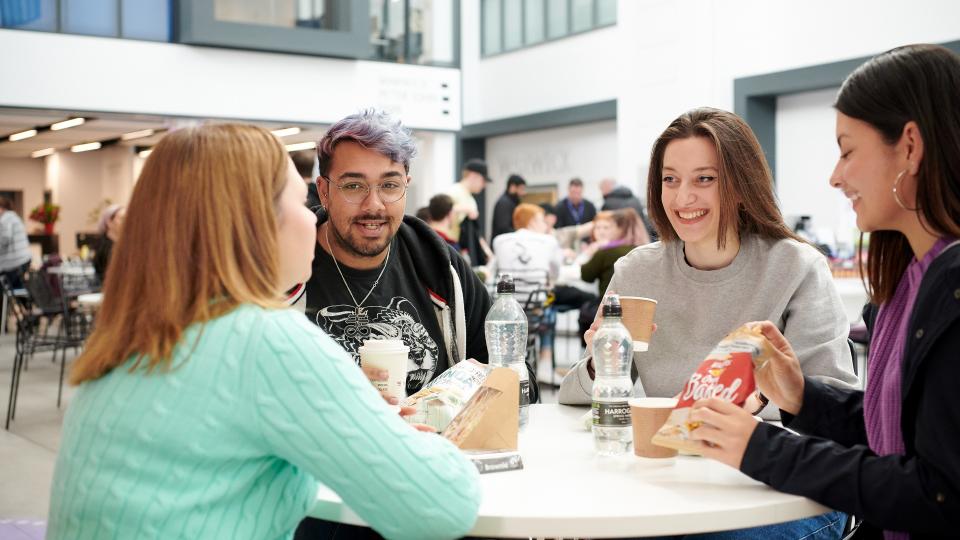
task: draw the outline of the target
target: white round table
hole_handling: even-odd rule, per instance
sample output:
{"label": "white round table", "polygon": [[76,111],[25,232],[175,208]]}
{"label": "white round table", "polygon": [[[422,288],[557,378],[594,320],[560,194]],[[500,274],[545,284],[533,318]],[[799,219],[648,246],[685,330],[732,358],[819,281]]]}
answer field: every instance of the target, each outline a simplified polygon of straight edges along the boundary
{"label": "white round table", "polygon": [[88,293],[86,294],[82,294],[77,297],[78,303],[86,307],[99,307],[102,303],[103,297],[103,293]]}
{"label": "white round table", "polygon": [[[594,454],[592,436],[580,420],[587,408],[545,404],[531,406],[529,426],[520,435],[519,449],[524,463],[524,470],[481,475],[483,498],[476,524],[470,534],[474,536],[512,537],[628,537],[684,534],[745,528],[784,522],[826,513],[829,509],[802,497],[780,493],[720,463],[700,457],[684,456],[669,460],[646,460],[629,455],[615,458],[602,458]],[[358,526],[365,524],[330,490],[321,486],[316,504],[309,516]]]}

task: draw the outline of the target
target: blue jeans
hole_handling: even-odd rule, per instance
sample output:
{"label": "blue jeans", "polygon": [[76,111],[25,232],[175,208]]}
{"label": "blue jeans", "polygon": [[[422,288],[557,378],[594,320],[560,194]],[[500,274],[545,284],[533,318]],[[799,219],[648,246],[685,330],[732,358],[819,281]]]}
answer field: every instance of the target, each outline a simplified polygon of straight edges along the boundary
{"label": "blue jeans", "polygon": [[825,514],[799,520],[771,525],[737,530],[666,537],[662,537],[666,540],[749,540],[755,539],[774,540],[840,540],[847,520],[847,515],[840,512],[830,512]]}

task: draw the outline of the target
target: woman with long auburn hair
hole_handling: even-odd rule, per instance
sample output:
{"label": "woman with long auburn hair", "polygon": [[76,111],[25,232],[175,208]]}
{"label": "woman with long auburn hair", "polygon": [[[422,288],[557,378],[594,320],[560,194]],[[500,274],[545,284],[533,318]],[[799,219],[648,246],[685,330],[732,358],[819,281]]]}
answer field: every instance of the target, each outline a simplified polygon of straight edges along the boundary
{"label": "woman with long auburn hair", "polygon": [[702,452],[784,492],[798,494],[864,519],[856,537],[893,540],[955,537],[960,529],[960,403],[956,397],[960,371],[960,208],[960,55],[937,45],[910,45],[883,53],[857,68],[842,85],[836,101],[836,132],[840,156],[829,183],[850,198],[860,230],[871,233],[866,276],[874,314],[866,318],[871,329],[866,387],[863,392],[826,386],[801,369],[794,341],[769,322],[758,323],[778,352],[756,372],[759,388],[783,412],[785,426],[806,435],[797,435],[768,424],[757,424],[742,410],[712,399],[695,404],[690,419],[703,421],[708,428],[694,431],[705,443]]}
{"label": "woman with long auburn hair", "polygon": [[[264,129],[244,125],[210,125],[172,131],[154,148],[134,189],[124,230],[114,249],[97,326],[71,373],[71,382],[80,385],[67,411],[52,489],[48,538],[288,538],[315,501],[318,480],[338,493],[348,506],[385,537],[440,538],[461,536],[472,527],[480,498],[476,469],[453,445],[437,436],[417,432],[388,407],[354,362],[329,338],[296,311],[284,307],[282,292],[309,276],[314,249],[316,217],[304,204],[308,191],[280,142]],[[396,497],[383,497],[412,477],[420,484]]]}
{"label": "woman with long auburn hair", "polygon": [[[797,238],[784,222],[774,197],[772,176],[755,135],[743,120],[728,111],[700,107],[676,117],[655,142],[651,154],[647,190],[648,210],[661,240],[635,249],[617,261],[607,292],[657,299],[656,330],[646,351],[635,355],[635,396],[669,397],[677,395],[702,360],[727,333],[750,320],[770,319],[794,341],[804,373],[840,386],[856,384],[847,338],[849,325],[825,257],[813,247]],[[838,538],[844,522],[842,514],[834,513],[766,528],[727,533],[736,537],[800,538],[819,530],[823,538]],[[592,358],[586,357],[563,379],[558,400],[562,403],[590,403],[594,374]],[[777,410],[765,407],[760,395],[753,395],[745,406],[753,413],[776,419]],[[600,316],[585,336],[588,352]]]}

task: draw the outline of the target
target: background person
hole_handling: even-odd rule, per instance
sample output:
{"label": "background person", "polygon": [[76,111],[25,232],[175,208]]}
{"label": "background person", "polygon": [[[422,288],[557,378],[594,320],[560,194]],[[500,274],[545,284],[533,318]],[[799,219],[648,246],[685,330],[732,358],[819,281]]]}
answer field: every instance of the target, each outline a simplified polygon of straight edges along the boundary
{"label": "background person", "polygon": [[126,214],[126,207],[119,205],[109,205],[101,214],[97,227],[100,237],[95,248],[92,263],[99,282],[104,283],[113,248],[121,233]]}
{"label": "background person", "polygon": [[515,231],[513,224],[513,213],[515,209],[520,203],[522,198],[526,193],[526,182],[520,175],[513,174],[508,178],[506,190],[498,199],[494,207],[492,225],[491,244],[498,235]]}
{"label": "background person", "polygon": [[584,224],[592,222],[597,213],[596,207],[588,200],[584,199],[583,194],[583,183],[581,179],[577,178],[572,178],[568,185],[568,195],[556,204],[557,222],[556,226],[560,228]]}
{"label": "background person", "polygon": [[12,203],[8,198],[0,196],[0,273],[4,274],[11,289],[20,289],[24,287],[23,276],[29,269],[32,258],[29,247],[29,242],[24,223],[12,208]]}
{"label": "background person", "polygon": [[[238,539],[287,538],[315,500],[319,481],[338,493],[349,507],[384,536],[400,538],[459,537],[472,527],[480,500],[477,470],[453,445],[435,435],[417,432],[391,410],[348,356],[298,312],[283,308],[282,292],[309,276],[316,217],[305,207],[306,188],[279,141],[262,128],[240,125],[209,125],[167,133],[148,158],[133,193],[123,241],[118,242],[95,329],[71,372],[71,382],[80,385],[66,414],[53,481],[47,539],[173,537]],[[419,488],[396,498],[381,495],[415,477]]]}

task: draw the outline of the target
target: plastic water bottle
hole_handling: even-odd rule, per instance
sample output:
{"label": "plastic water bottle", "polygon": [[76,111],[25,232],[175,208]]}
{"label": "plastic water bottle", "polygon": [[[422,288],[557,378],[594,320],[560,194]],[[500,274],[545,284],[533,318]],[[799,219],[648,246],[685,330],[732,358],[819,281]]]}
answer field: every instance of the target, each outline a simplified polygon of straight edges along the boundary
{"label": "plastic water bottle", "polygon": [[527,425],[529,401],[529,377],[525,361],[526,357],[528,331],[527,318],[521,306],[514,298],[515,287],[511,274],[499,274],[498,279],[495,300],[485,319],[485,336],[489,357],[489,364],[494,367],[507,367],[514,370],[519,375],[519,424],[521,428]]}
{"label": "plastic water bottle", "polygon": [[595,369],[595,377],[592,394],[593,432],[596,452],[600,455],[618,455],[628,452],[632,444],[632,430],[630,410],[628,401],[632,393],[633,384],[630,377],[630,372],[633,355],[632,337],[621,321],[622,311],[618,295],[609,293],[604,299],[602,310],[603,320],[592,341],[592,356]]}

